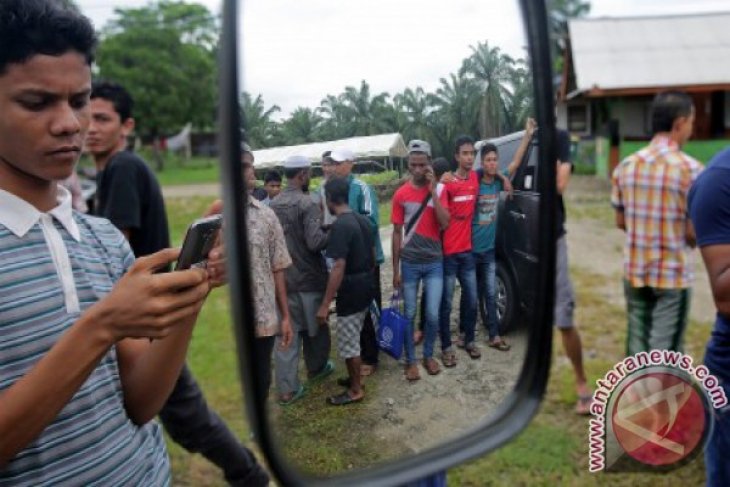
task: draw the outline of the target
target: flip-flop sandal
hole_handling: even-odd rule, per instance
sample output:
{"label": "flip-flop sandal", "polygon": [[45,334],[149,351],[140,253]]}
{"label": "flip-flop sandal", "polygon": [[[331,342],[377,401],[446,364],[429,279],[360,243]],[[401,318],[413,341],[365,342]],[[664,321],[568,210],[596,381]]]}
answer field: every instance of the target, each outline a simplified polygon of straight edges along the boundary
{"label": "flip-flop sandal", "polygon": [[404,374],[406,378],[409,382],[414,382],[421,379],[417,366],[415,364],[411,367],[407,367]]}
{"label": "flip-flop sandal", "polygon": [[442,362],[444,366],[448,368],[455,367],[456,365],[456,358],[454,353],[452,352],[445,352],[442,356]]}
{"label": "flip-flop sandal", "polygon": [[328,360],[320,372],[308,379],[308,385],[314,385],[320,382],[330,375],[335,369],[334,363],[330,360]]}
{"label": "flip-flop sandal", "polygon": [[590,410],[592,403],[593,397],[592,393],[587,395],[579,395],[577,403],[575,407],[575,413],[582,416],[587,416],[591,414]]}
{"label": "flip-flop sandal", "polygon": [[469,347],[465,348],[466,351],[470,358],[474,359],[475,360],[481,358],[481,353],[476,347],[472,346],[473,347]]}
{"label": "flip-flop sandal", "polygon": [[328,397],[327,400],[328,404],[336,406],[340,406],[362,401],[363,397],[355,399],[351,397],[347,391],[340,394]]}
{"label": "flip-flop sandal", "polygon": [[487,343],[489,347],[494,348],[501,351],[509,351],[511,348],[511,346],[502,340],[498,342],[488,341]]}
{"label": "flip-flop sandal", "polygon": [[286,407],[294,403],[303,397],[305,393],[305,388],[301,384],[299,388],[288,400],[278,400],[278,404],[283,407]]}

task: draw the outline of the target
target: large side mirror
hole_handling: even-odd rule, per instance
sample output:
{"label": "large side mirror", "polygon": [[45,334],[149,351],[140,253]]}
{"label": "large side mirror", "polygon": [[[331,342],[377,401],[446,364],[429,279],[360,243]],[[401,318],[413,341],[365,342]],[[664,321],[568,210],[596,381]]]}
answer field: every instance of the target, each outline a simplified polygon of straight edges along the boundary
{"label": "large side mirror", "polygon": [[[242,12],[236,0],[224,2],[221,53],[220,136],[231,300],[243,390],[254,434],[272,470],[283,485],[400,485],[494,450],[518,434],[536,413],[548,379],[551,349],[555,248],[555,164],[552,80],[546,8],[542,1],[392,2],[247,2]],[[502,170],[512,161],[501,159],[520,145],[525,113],[535,117],[541,133],[539,144],[528,146],[529,177],[496,216],[496,303],[500,332],[512,346],[508,352],[487,347],[480,315],[476,325],[481,358],[476,360],[457,348],[457,365],[430,376],[419,364],[421,379],[410,384],[403,375],[403,365],[382,353],[376,374],[365,379],[365,400],[345,406],[329,406],[325,397],[343,390],[336,380],[346,374],[345,363],[336,356],[337,322],[331,320],[333,374],[309,386],[304,397],[288,406],[278,405],[275,380],[269,392],[261,375],[261,343],[255,332],[254,287],[260,279],[252,274],[249,221],[241,159],[242,136],[253,146],[254,168],[282,166],[285,155],[273,147],[302,144],[288,153],[320,155],[338,140],[383,133],[399,133],[403,141],[427,138],[435,155],[452,158],[454,139],[463,132],[497,145]],[[408,170],[404,143],[361,155],[405,175]],[[383,302],[391,295],[390,258],[386,256],[381,268]],[[294,114],[320,127],[308,133],[296,132]],[[459,332],[458,291],[450,319],[454,340]],[[266,103],[279,106],[280,121],[266,115]],[[307,383],[307,363],[299,363],[299,383]],[[384,240],[391,234],[391,221],[379,221]],[[440,359],[440,342],[436,338],[434,358]],[[352,140],[339,143],[357,151]],[[419,363],[423,348],[415,348]],[[518,101],[518,88],[527,95]]]}

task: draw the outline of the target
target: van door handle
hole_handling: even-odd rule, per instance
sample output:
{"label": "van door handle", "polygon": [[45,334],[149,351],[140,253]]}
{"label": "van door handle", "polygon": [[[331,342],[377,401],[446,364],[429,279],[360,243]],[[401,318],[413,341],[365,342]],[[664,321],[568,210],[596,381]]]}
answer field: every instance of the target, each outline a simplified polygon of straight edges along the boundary
{"label": "van door handle", "polygon": [[510,214],[516,219],[526,219],[526,215],[523,213],[518,211],[510,210]]}

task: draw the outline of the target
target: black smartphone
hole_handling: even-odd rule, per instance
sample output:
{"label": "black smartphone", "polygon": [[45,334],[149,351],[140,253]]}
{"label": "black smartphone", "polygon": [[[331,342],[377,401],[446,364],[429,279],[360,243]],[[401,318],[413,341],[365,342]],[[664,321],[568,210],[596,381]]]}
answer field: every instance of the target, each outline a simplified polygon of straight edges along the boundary
{"label": "black smartphone", "polygon": [[183,270],[195,267],[204,267],[207,262],[207,256],[212,249],[222,224],[222,215],[213,215],[213,216],[202,218],[194,221],[188,229],[184,240],[180,254],[174,270]]}

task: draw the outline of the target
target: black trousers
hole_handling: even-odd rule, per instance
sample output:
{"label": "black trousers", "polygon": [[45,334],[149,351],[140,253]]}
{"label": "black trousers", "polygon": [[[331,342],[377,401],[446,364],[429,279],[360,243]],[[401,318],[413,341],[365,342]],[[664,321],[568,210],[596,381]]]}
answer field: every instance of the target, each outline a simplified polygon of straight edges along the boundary
{"label": "black trousers", "polygon": [[[372,320],[371,314],[368,312],[366,315],[361,333],[360,341],[361,349],[361,358],[363,363],[369,365],[378,365],[378,349],[375,325]],[[381,283],[379,266],[375,266],[374,270],[375,286],[375,293],[374,298],[378,306],[378,309],[382,309]]]}
{"label": "black trousers", "polygon": [[198,385],[187,366],[185,364],[171,394],[159,415],[165,429],[172,439],[190,452],[200,453],[210,461],[223,470],[227,482],[234,486],[269,486],[269,477],[265,470],[258,464],[253,453],[242,445],[219,416],[209,407]]}

